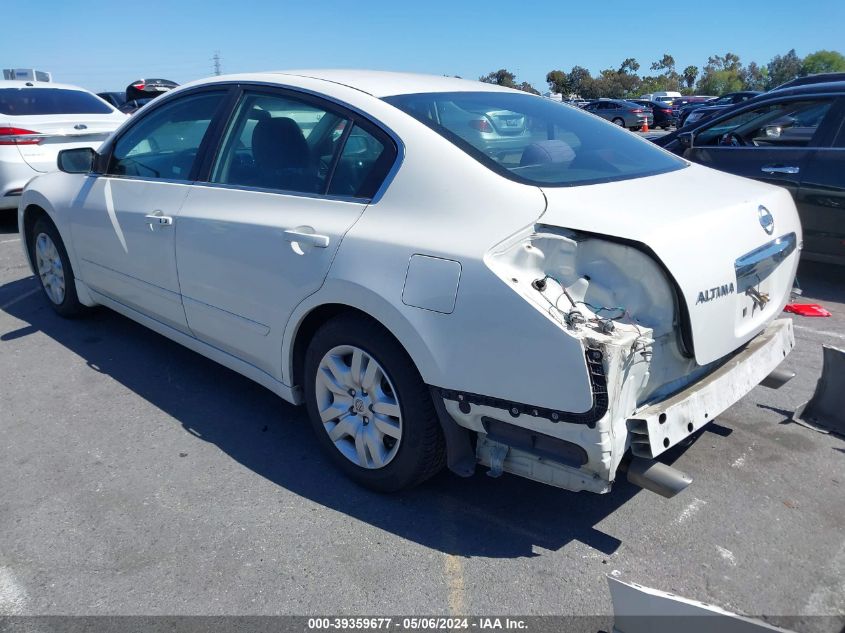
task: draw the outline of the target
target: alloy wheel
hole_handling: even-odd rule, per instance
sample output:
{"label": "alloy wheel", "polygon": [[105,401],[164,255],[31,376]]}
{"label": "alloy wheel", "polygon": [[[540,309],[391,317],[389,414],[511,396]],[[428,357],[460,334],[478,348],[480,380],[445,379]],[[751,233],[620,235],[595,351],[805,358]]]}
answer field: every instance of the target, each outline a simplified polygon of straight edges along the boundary
{"label": "alloy wheel", "polygon": [[65,275],[60,255],[56,246],[50,236],[45,233],[39,233],[35,242],[35,251],[37,270],[46,294],[54,304],[59,305],[65,300]]}
{"label": "alloy wheel", "polygon": [[396,391],[389,377],[381,365],[366,351],[351,345],[341,345],[331,349],[321,359],[315,379],[317,408],[325,430],[339,452],[356,465],[368,469],[379,469],[391,462],[398,452],[402,437],[402,414]]}

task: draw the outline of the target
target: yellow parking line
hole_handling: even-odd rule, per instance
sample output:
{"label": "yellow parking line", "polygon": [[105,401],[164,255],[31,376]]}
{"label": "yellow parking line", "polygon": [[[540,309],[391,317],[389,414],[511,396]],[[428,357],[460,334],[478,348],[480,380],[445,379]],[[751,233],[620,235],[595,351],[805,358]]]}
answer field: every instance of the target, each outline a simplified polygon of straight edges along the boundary
{"label": "yellow parking line", "polygon": [[451,616],[461,616],[466,614],[465,595],[465,587],[462,562],[459,556],[452,554],[446,554],[445,559],[445,570],[448,587],[448,603],[449,611]]}

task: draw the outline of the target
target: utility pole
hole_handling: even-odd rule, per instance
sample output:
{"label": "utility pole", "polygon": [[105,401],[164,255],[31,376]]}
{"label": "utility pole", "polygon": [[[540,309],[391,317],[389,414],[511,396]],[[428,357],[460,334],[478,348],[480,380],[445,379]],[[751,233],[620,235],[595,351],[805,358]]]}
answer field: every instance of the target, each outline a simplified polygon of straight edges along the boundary
{"label": "utility pole", "polygon": [[221,59],[219,51],[215,51],[214,55],[213,55],[212,59],[214,66],[214,75],[218,76],[221,75]]}

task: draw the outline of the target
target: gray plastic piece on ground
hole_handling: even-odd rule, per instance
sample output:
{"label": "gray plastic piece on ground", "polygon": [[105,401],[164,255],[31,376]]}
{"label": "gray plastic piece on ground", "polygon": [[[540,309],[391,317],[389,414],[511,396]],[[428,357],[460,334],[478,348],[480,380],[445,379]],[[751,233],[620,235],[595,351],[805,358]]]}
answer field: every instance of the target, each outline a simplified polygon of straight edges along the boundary
{"label": "gray plastic piece on ground", "polygon": [[636,584],[625,582],[607,575],[614,612],[614,633],[728,633],[790,633],[785,629],[775,627],[758,620],[734,614],[714,606]]}
{"label": "gray plastic piece on ground", "polygon": [[845,350],[823,345],[823,368],[814,393],[811,399],[795,411],[793,418],[811,425],[820,427],[840,435],[845,435]]}

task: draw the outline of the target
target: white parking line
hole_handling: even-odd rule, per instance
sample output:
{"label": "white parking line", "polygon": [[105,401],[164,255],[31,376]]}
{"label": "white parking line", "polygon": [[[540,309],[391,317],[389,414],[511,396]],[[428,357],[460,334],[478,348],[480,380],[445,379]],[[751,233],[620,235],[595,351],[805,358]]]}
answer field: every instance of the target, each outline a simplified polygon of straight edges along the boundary
{"label": "white parking line", "polygon": [[15,242],[19,242],[20,240],[19,236],[18,238],[4,240],[0,240],[0,244],[10,243]]}
{"label": "white parking line", "polygon": [[691,519],[694,515],[698,513],[701,508],[706,505],[706,501],[695,497],[692,502],[686,506],[676,521],[676,524],[680,525]]}
{"label": "white parking line", "polygon": [[737,566],[736,556],[729,550],[720,546],[716,545],[716,548],[721,557],[725,560],[732,566]]}
{"label": "white parking line", "polygon": [[36,287],[28,291],[6,303],[0,306],[0,310],[5,310],[10,307],[34,294],[40,291],[40,287]]}
{"label": "white parking line", "polygon": [[0,614],[7,615],[18,615],[23,613],[26,600],[26,593],[22,586],[18,583],[14,575],[8,567],[0,566]]}
{"label": "white parking line", "polygon": [[838,332],[826,330],[816,330],[812,328],[805,326],[797,325],[793,325],[794,329],[814,335],[825,337],[828,337],[845,340],[845,334]]}

